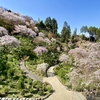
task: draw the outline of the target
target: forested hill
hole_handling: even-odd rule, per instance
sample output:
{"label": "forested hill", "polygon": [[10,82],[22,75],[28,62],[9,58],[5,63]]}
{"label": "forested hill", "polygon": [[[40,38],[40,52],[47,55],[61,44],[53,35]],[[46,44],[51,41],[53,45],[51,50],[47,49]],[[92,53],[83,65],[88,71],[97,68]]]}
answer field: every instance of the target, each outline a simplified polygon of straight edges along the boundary
{"label": "forested hill", "polygon": [[[100,91],[100,60],[100,28],[99,28],[92,26],[90,27],[84,26],[79,30],[84,34],[78,35],[76,28],[71,34],[71,29],[69,24],[65,20],[61,33],[58,33],[58,24],[56,19],[55,18],[47,17],[45,21],[41,20],[35,21],[32,17],[26,16],[24,16],[20,14],[4,8],[0,8],[0,76],[0,97],[3,96],[8,97],[12,97],[12,94],[16,94],[17,97],[39,97],[44,96],[52,92],[52,87],[47,83],[43,83],[38,80],[34,82],[29,78],[25,76],[25,72],[23,72],[20,68],[19,64],[22,60],[23,61],[27,62],[25,64],[28,70],[29,70],[34,74],[42,78],[47,76],[47,70],[52,66],[57,65],[54,69],[55,74],[56,74],[64,85],[68,88],[76,91],[80,91],[87,92],[84,90],[95,90],[99,95]],[[89,37],[84,36],[85,32],[86,32],[91,36]]]}

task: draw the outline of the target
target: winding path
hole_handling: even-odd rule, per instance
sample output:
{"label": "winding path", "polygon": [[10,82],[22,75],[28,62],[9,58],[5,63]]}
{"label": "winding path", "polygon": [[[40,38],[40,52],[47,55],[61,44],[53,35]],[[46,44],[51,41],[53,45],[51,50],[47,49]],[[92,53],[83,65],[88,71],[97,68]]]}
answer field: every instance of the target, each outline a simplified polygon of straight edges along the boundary
{"label": "winding path", "polygon": [[25,61],[21,61],[20,64],[21,71],[22,69],[24,71],[26,76],[30,77],[31,79],[35,81],[38,80],[42,82],[43,82],[43,79],[30,71],[25,67]]}
{"label": "winding path", "polygon": [[47,82],[51,84],[54,90],[54,93],[48,98],[45,100],[86,100],[84,96],[80,93],[72,91],[68,91],[65,87],[65,86],[61,84],[61,83],[55,75],[54,77],[50,77],[46,78],[43,79],[44,82]]}
{"label": "winding path", "polygon": [[64,85],[62,85],[62,83],[58,80],[57,76],[54,75],[53,68],[56,66],[50,67],[50,70],[49,68],[47,72],[48,76],[51,76],[47,78],[43,78],[43,81],[42,78],[34,74],[25,67],[25,62],[23,61],[20,62],[20,68],[25,72],[27,76],[34,80],[38,80],[43,82],[47,82],[51,84],[53,88],[54,92],[51,96],[50,96],[45,100],[86,100],[84,96],[80,93],[73,91],[68,91]]}
{"label": "winding path", "polygon": [[50,83],[52,86],[54,90],[54,93],[48,98],[45,100],[87,100],[85,98],[81,93],[73,91],[68,91],[64,85],[62,85],[62,83],[58,80],[57,76],[54,76],[54,71],[53,70],[56,65],[51,67],[50,67],[47,72],[47,75],[51,77],[45,78],[43,78],[43,81],[46,82]]}

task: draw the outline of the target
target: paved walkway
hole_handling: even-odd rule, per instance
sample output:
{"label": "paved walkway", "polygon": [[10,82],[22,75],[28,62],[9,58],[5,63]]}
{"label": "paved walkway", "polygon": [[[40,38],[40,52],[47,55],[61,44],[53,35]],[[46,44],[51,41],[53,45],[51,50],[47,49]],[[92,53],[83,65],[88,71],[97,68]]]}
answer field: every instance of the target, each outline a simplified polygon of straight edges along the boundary
{"label": "paved walkway", "polygon": [[30,71],[25,67],[25,63],[26,62],[22,61],[21,60],[20,65],[21,70],[23,70],[26,76],[30,77],[31,79],[35,81],[38,80],[42,82],[43,82],[43,79]]}
{"label": "paved walkway", "polygon": [[43,82],[47,82],[51,84],[54,90],[54,93],[48,98],[45,100],[86,100],[84,96],[80,93],[72,91],[68,91],[65,86],[61,84],[61,83],[55,75],[54,77],[50,77],[46,78],[43,79]]}
{"label": "paved walkway", "polygon": [[53,70],[55,66],[58,66],[56,65],[51,67],[50,67],[47,72],[48,78],[43,78],[43,82],[47,82],[51,84],[53,88],[54,92],[50,97],[45,100],[86,100],[84,96],[80,93],[73,91],[68,91],[64,85],[58,80],[57,76],[54,75],[54,71]]}
{"label": "paved walkway", "polygon": [[51,74],[51,77],[45,78],[44,77],[42,81],[42,78],[34,74],[25,67],[25,63],[26,62],[22,61],[20,63],[20,68],[24,71],[27,76],[34,80],[38,80],[43,82],[47,82],[51,84],[53,88],[54,92],[51,96],[46,99],[47,100],[86,100],[84,96],[80,93],[72,91],[68,91],[65,86],[61,84],[61,83],[55,75],[54,77],[53,68],[56,66],[51,67],[48,71],[48,73],[53,73],[53,77]]}

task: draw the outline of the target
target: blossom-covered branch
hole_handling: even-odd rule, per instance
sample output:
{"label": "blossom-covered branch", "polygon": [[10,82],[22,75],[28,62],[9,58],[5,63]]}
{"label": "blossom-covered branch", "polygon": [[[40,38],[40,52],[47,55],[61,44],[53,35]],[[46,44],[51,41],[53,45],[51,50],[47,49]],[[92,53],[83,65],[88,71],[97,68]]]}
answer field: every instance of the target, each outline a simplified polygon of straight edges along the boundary
{"label": "blossom-covered branch", "polygon": [[8,31],[3,27],[0,27],[0,36],[8,35]]}
{"label": "blossom-covered branch", "polygon": [[20,42],[20,41],[15,38],[15,37],[7,35],[0,37],[0,45],[8,45],[15,46],[19,46]]}
{"label": "blossom-covered branch", "polygon": [[15,31],[12,32],[16,33],[20,33],[19,34],[28,36],[32,37],[36,37],[36,33],[30,28],[28,28],[24,25],[25,26],[21,25],[15,25]]}
{"label": "blossom-covered branch", "polygon": [[48,51],[48,49],[47,48],[42,46],[40,46],[36,47],[33,51],[37,54],[37,56],[44,54],[42,53],[47,53]]}

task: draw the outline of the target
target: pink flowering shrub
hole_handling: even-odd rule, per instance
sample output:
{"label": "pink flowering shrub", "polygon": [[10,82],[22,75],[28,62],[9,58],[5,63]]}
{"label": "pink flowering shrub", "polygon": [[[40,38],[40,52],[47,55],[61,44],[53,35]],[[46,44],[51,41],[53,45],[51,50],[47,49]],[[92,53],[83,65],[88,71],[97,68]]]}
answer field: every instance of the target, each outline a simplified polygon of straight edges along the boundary
{"label": "pink flowering shrub", "polygon": [[19,46],[20,43],[19,40],[18,40],[14,37],[12,36],[7,35],[0,37],[0,45],[6,45]]}
{"label": "pink flowering shrub", "polygon": [[31,25],[35,26],[37,22],[35,20],[34,21],[32,17],[27,16],[23,16],[23,17],[25,21],[25,22],[29,22],[25,24],[29,26],[30,25]]}
{"label": "pink flowering shrub", "polygon": [[39,36],[44,38],[45,37],[44,33],[40,32],[39,33],[38,32]]}
{"label": "pink flowering shrub", "polygon": [[65,54],[61,54],[59,58],[59,61],[63,62],[67,62],[69,60],[69,56]]}
{"label": "pink flowering shrub", "polygon": [[44,42],[49,45],[51,45],[51,41],[47,38],[44,38]]}
{"label": "pink flowering shrub", "polygon": [[45,47],[41,46],[37,46],[33,51],[35,52],[37,56],[39,56],[43,54],[43,53],[47,53],[48,51],[49,50]]}
{"label": "pink flowering shrub", "polygon": [[35,26],[37,22],[35,20],[31,19],[30,22],[31,25]]}
{"label": "pink flowering shrub", "polygon": [[4,19],[13,20],[11,21],[16,21],[25,22],[25,21],[22,15],[18,14],[20,13],[12,12],[13,11],[9,12],[7,9],[0,7],[0,16],[4,18]]}
{"label": "pink flowering shrub", "polygon": [[1,16],[6,19],[14,21],[18,21],[25,22],[22,16],[13,12],[3,11],[5,12],[0,13]]}
{"label": "pink flowering shrub", "polygon": [[19,25],[15,25],[15,31],[12,32],[16,33],[20,33],[19,34],[28,36],[32,37],[36,37],[36,33],[30,28],[25,27],[27,26]]}
{"label": "pink flowering shrub", "polygon": [[77,84],[81,78],[83,84],[83,81],[86,87],[87,87],[92,84],[94,84],[94,86],[97,86],[99,83],[100,79],[99,75],[100,77],[100,43],[93,43],[91,44],[88,46],[87,45],[87,50],[79,48],[75,48],[75,49],[69,51],[69,55],[70,53],[74,58],[74,60],[77,66],[76,70],[75,68],[69,75],[70,77],[70,84],[72,84],[72,87],[75,88],[79,85]]}
{"label": "pink flowering shrub", "polygon": [[85,49],[79,48],[74,48],[76,49],[71,49],[69,52],[69,54],[75,57],[79,58],[79,59],[87,56],[87,53]]}
{"label": "pink flowering shrub", "polygon": [[37,44],[38,45],[44,42],[45,42],[44,39],[44,38],[37,36],[38,37],[34,38],[33,42]]}
{"label": "pink flowering shrub", "polygon": [[13,12],[1,7],[0,8],[0,17],[2,17],[4,19],[11,20],[9,21],[19,22],[23,23],[27,25],[26,21],[27,23],[28,21],[30,26],[31,25],[35,26],[37,22],[30,17],[28,16],[24,16],[16,12]]}
{"label": "pink flowering shrub", "polygon": [[0,27],[0,36],[7,35],[8,35],[8,31],[3,27]]}
{"label": "pink flowering shrub", "polygon": [[56,39],[55,38],[51,38],[52,43],[53,42],[56,42]]}

